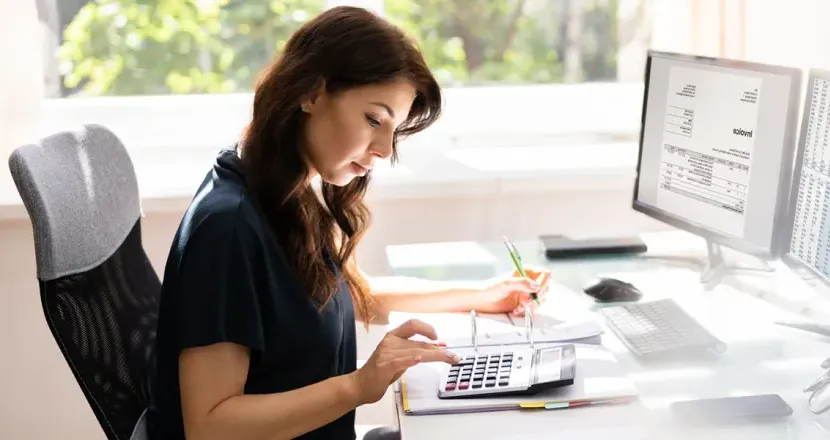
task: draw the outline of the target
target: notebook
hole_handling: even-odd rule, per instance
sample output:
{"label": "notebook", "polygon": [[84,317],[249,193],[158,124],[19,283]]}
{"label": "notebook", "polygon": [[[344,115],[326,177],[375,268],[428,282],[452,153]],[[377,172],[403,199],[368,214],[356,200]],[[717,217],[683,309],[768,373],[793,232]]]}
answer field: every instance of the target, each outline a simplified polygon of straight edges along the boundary
{"label": "notebook", "polygon": [[[543,391],[532,396],[509,396],[463,399],[438,399],[437,388],[442,370],[447,368],[446,364],[436,363],[427,363],[418,365],[409,369],[400,380],[400,396],[402,407],[406,415],[427,415],[514,410],[526,408],[557,409],[586,405],[624,403],[636,399],[638,392],[634,384],[624,373],[612,352],[601,346],[585,344],[575,344],[576,348],[577,366],[574,384],[570,386]],[[458,354],[466,354],[469,350],[462,350]]]}
{"label": "notebook", "polygon": [[[536,314],[533,318],[532,340],[534,344],[547,343],[579,342],[587,344],[599,344],[604,330],[596,321],[588,319],[569,321],[562,321],[546,315]],[[438,334],[438,339],[446,344],[448,348],[457,348],[474,347],[471,315],[462,313],[408,313],[404,314],[392,313],[389,318],[391,327],[398,326],[408,319],[419,319],[432,325]],[[505,345],[528,344],[529,340],[525,327],[524,318],[511,316],[504,314],[478,314],[476,318],[476,331],[479,347]]]}

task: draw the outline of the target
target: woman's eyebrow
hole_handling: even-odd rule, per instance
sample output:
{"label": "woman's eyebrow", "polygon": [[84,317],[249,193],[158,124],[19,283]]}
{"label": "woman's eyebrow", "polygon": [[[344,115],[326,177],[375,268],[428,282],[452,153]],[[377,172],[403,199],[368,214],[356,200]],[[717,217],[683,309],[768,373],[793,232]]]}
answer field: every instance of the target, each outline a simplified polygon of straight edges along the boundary
{"label": "woman's eyebrow", "polygon": [[395,114],[391,107],[384,103],[380,102],[371,102],[370,104],[383,108],[389,115],[393,120],[395,118]]}

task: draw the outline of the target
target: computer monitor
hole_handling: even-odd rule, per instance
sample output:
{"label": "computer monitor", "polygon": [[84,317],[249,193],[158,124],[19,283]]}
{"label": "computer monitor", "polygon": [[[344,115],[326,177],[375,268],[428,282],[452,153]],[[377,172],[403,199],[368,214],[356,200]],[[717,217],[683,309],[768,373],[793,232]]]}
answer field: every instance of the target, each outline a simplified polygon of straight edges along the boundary
{"label": "computer monitor", "polygon": [[702,275],[702,282],[714,282],[729,270],[721,255],[720,245],[767,260],[780,257],[787,250],[787,213],[802,77],[801,69],[741,61],[654,51],[650,51],[647,58],[638,163],[633,202],[634,209],[670,225],[705,238],[709,255],[708,266]]}
{"label": "computer monitor", "polygon": [[808,269],[820,278],[826,283],[830,283],[830,71],[811,69],[808,80],[795,166],[790,201],[790,218],[791,230],[789,248],[783,259],[786,263]]}

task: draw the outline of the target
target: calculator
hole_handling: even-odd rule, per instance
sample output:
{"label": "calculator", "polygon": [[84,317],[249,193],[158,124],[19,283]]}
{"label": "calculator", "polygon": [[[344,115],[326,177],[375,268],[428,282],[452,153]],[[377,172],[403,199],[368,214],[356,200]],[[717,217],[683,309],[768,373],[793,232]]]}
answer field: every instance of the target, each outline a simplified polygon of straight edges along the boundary
{"label": "calculator", "polygon": [[438,397],[442,399],[512,395],[531,395],[546,389],[573,385],[576,367],[575,348],[573,344],[538,348],[520,348],[494,352],[465,355],[460,362],[448,367],[442,375],[438,388]]}

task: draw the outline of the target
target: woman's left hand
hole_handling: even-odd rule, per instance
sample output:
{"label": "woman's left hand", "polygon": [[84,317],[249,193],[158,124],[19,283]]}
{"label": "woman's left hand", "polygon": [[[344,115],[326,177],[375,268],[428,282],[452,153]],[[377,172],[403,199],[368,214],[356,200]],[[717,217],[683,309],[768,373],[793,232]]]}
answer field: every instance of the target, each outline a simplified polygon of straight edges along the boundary
{"label": "woman's left hand", "polygon": [[523,317],[527,303],[534,308],[538,306],[530,294],[536,293],[540,304],[544,301],[548,288],[551,276],[550,271],[541,269],[525,268],[527,278],[523,277],[516,271],[510,276],[499,277],[487,282],[482,292],[478,293],[472,308],[481,313],[509,313]]}

